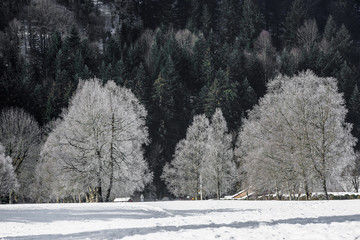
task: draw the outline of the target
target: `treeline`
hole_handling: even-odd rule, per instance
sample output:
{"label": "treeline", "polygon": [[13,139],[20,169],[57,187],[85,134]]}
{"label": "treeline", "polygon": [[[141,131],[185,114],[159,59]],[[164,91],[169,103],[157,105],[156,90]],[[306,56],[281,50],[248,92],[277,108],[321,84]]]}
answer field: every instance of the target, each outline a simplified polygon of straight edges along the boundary
{"label": "treeline", "polygon": [[317,76],[338,78],[339,90],[343,92],[348,110],[347,120],[354,124],[353,135],[360,137],[360,99],[358,88],[360,77],[360,31],[360,2],[353,0],[342,1],[260,0],[210,0],[206,1],[196,0],[173,1],[167,0],[138,1],[130,0],[107,0],[102,2],[87,0],[5,0],[0,3],[0,108],[17,107],[25,109],[43,126],[60,116],[62,109],[67,107],[80,79],[86,79],[96,76],[104,81],[113,80],[116,84],[131,89],[148,111],[147,125],[151,141],[145,150],[145,156],[154,175],[154,180],[148,191],[155,192],[159,198],[167,191],[161,177],[163,166],[173,158],[176,144],[185,137],[187,128],[196,114],[204,114],[210,119],[216,108],[221,108],[234,144],[237,139],[237,133],[248,110],[265,94],[267,82],[279,73],[292,76],[303,70],[311,69]]}

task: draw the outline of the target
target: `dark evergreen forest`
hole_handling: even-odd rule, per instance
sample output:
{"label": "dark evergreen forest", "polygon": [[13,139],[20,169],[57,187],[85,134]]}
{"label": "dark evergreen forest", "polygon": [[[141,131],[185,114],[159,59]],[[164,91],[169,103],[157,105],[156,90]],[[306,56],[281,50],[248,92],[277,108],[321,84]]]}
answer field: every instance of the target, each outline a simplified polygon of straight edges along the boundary
{"label": "dark evergreen forest", "polygon": [[113,80],[119,85],[130,88],[145,106],[148,112],[147,124],[151,140],[145,151],[145,156],[154,175],[154,182],[146,189],[161,198],[166,192],[166,187],[160,178],[164,164],[171,161],[177,142],[185,137],[186,131],[194,115],[204,113],[210,118],[218,107],[222,110],[235,143],[242,119],[257,101],[265,94],[267,81],[278,74],[293,75],[308,69],[312,70],[317,76],[337,78],[340,90],[344,95],[348,110],[347,121],[354,124],[353,133],[355,137],[360,138],[360,97],[358,88],[360,84],[360,0],[115,0],[106,0],[102,2],[95,0],[0,0],[0,111],[9,107],[20,107],[32,114],[42,126],[59,117],[75,90],[80,79],[88,79],[96,76],[104,81]]}

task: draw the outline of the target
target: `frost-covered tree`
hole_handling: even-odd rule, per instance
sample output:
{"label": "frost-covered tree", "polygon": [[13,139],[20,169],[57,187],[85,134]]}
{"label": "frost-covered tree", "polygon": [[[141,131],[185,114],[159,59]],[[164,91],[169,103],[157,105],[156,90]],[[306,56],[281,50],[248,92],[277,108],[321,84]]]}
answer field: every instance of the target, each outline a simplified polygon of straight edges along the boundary
{"label": "frost-covered tree", "polygon": [[237,180],[236,175],[237,174],[235,162],[233,160],[233,151],[231,145],[232,138],[228,131],[226,122],[220,109],[218,107],[212,117],[210,126],[209,131],[206,157],[209,162],[207,165],[210,166],[209,171],[209,176],[210,180],[212,192],[215,190],[217,199],[219,199],[223,194],[228,192],[233,186],[236,180]]}
{"label": "frost-covered tree", "polygon": [[205,115],[198,115],[194,117],[192,124],[187,130],[186,138],[180,141],[177,145],[175,151],[174,158],[170,164],[166,164],[164,168],[162,177],[167,185],[170,192],[177,196],[184,196],[188,195],[198,197],[199,193],[201,201],[205,195],[209,197],[210,193],[206,183],[210,182],[206,180],[204,174],[208,168],[212,168],[206,161],[206,156],[209,122]]}
{"label": "frost-covered tree", "polygon": [[3,197],[7,197],[11,191],[16,190],[17,186],[16,173],[15,175],[14,169],[12,163],[12,159],[8,156],[5,155],[5,149],[0,143],[0,199]]}
{"label": "frost-covered tree", "polygon": [[21,198],[25,197],[29,197],[31,185],[34,181],[34,169],[39,155],[42,136],[41,130],[36,120],[30,114],[19,108],[9,108],[2,111],[0,115],[0,141],[5,148],[5,155],[10,157],[12,159],[12,163],[19,185],[17,196]]}
{"label": "frost-covered tree", "polygon": [[249,184],[254,184],[259,188],[260,184],[265,188],[261,190],[277,191],[284,190],[289,192],[304,189],[308,195],[312,187],[321,187],[328,199],[328,187],[336,183],[343,169],[354,160],[355,155],[353,150],[356,140],[351,134],[351,125],[345,122],[345,117],[347,112],[342,94],[338,93],[337,82],[334,78],[320,78],[308,71],[291,78],[281,75],[268,83],[268,92],[255,108],[250,112],[244,123],[240,133],[239,148],[242,153],[245,168],[247,172]]}
{"label": "frost-covered tree", "polygon": [[[113,81],[109,81],[104,87],[99,79],[92,79],[81,83],[70,102],[69,109],[63,112],[62,119],[50,134],[41,152],[42,161],[39,168],[52,170],[47,167],[53,165],[59,172],[54,183],[58,188],[63,190],[65,195],[75,191],[90,193],[96,196],[96,201],[108,200],[116,195],[129,194],[141,189],[152,178],[148,171],[148,167],[143,157],[143,145],[148,143],[148,135],[145,123],[146,111],[130,90],[116,86]],[[50,175],[45,173],[44,177]]]}
{"label": "frost-covered tree", "polygon": [[357,150],[355,161],[351,164],[348,165],[343,171],[341,176],[343,181],[341,183],[341,187],[342,185],[344,191],[352,191],[359,192],[360,182],[360,155],[358,151]]}
{"label": "frost-covered tree", "polygon": [[219,199],[221,195],[227,193],[233,186],[236,180],[236,166],[233,160],[233,151],[231,147],[231,137],[227,132],[227,124],[220,109],[216,109],[210,124],[205,115],[199,115],[195,116],[192,125],[188,128],[186,138],[180,141],[177,145],[173,161],[169,164],[165,165],[162,177],[165,181],[170,192],[177,196],[182,196],[191,195],[197,197],[200,193],[200,200],[204,197],[211,197],[215,195]]}
{"label": "frost-covered tree", "polygon": [[269,32],[264,30],[263,30],[258,37],[254,43],[254,47],[256,54],[256,55],[260,62],[262,66],[264,73],[264,78],[265,76],[264,82],[266,82],[271,78],[275,75],[274,74],[276,67],[276,51],[272,44],[271,40],[271,36]]}

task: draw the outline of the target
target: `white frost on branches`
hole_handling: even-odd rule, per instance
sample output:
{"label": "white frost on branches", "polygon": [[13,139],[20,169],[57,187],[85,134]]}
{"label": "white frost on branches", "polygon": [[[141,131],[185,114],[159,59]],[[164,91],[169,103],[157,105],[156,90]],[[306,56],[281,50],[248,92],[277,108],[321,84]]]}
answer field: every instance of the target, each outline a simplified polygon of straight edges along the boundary
{"label": "white frost on branches", "polygon": [[5,149],[5,154],[12,158],[12,163],[17,179],[19,186],[17,196],[19,199],[23,199],[31,195],[32,185],[35,181],[34,171],[39,155],[42,138],[42,131],[34,117],[22,109],[18,108],[9,108],[3,110],[0,114],[0,141],[3,145]]}
{"label": "white frost on branches", "polygon": [[152,176],[148,171],[148,166],[143,157],[143,145],[148,143],[148,133],[145,125],[146,111],[130,90],[117,86],[113,81],[109,81],[104,87],[99,79],[92,79],[81,83],[70,103],[68,110],[63,112],[61,120],[50,134],[41,152],[42,162],[39,167],[44,171],[43,180],[47,179],[54,173],[56,177],[52,188],[56,188],[54,196],[64,195],[76,192],[94,192],[98,201],[104,200],[108,201],[115,196],[131,194],[136,190],[140,190],[150,181]]}
{"label": "white frost on branches", "polygon": [[194,117],[192,125],[187,130],[186,138],[182,140],[177,144],[173,161],[169,164],[165,165],[162,177],[165,181],[170,192],[177,196],[194,196],[201,199],[205,197],[211,197],[215,195],[219,198],[222,195],[228,192],[234,184],[237,179],[235,175],[236,173],[236,167],[233,158],[231,146],[231,137],[227,132],[227,128],[225,120],[220,109],[217,109],[212,118],[211,125],[205,115],[198,115]]}
{"label": "white frost on branches", "polygon": [[18,183],[17,185],[16,175],[12,164],[12,160],[9,156],[5,156],[5,149],[0,143],[0,197],[4,196],[8,196],[11,191],[16,190]]}
{"label": "white frost on branches", "polygon": [[355,154],[353,150],[356,140],[351,134],[351,125],[345,122],[345,117],[347,112],[342,94],[338,93],[337,82],[334,78],[320,78],[314,75],[310,70],[291,78],[281,75],[268,83],[268,92],[260,101],[249,114],[243,125],[240,135],[237,151],[241,153],[244,162],[243,167],[247,173],[249,184],[256,185],[258,190],[263,191],[278,192],[285,191],[294,194],[304,190],[309,194],[312,188],[321,187],[327,196],[328,187],[334,185],[341,174],[343,168],[354,161]]}

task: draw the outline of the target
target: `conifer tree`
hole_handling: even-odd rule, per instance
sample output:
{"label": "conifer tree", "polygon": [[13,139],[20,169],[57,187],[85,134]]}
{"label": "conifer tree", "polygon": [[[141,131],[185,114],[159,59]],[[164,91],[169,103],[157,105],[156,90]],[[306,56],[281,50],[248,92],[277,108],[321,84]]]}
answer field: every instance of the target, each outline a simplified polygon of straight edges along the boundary
{"label": "conifer tree", "polygon": [[290,9],[286,17],[284,24],[284,36],[283,38],[286,43],[287,46],[295,46],[297,38],[297,31],[303,24],[308,15],[306,7],[304,1],[300,0],[294,0]]}
{"label": "conifer tree", "polygon": [[[230,43],[234,41],[235,37],[237,37],[239,33],[240,11],[239,6],[238,6],[236,1],[230,0],[223,0],[220,6],[220,14],[219,12],[220,17],[218,26],[219,28],[219,34],[222,39],[226,42]],[[245,17],[249,17],[252,15],[248,15]],[[254,10],[256,9],[251,9]]]}
{"label": "conifer tree", "polygon": [[339,86],[339,90],[344,93],[344,97],[347,101],[351,95],[354,88],[355,82],[354,74],[352,70],[345,60],[339,68],[339,72],[337,72],[335,76],[337,77]]}
{"label": "conifer tree", "polygon": [[135,96],[139,99],[140,102],[146,106],[146,103],[148,103],[148,93],[150,89],[149,87],[148,80],[146,76],[146,74],[144,66],[141,62],[139,66],[137,69],[136,74],[134,79],[135,87],[134,92]]}
{"label": "conifer tree", "polygon": [[241,85],[241,96],[242,108],[243,106],[242,110],[245,111],[249,110],[256,104],[257,100],[257,96],[254,90],[249,83],[247,79],[248,78],[245,78]]}
{"label": "conifer tree", "polygon": [[[351,96],[349,100],[349,113],[348,117],[350,122],[354,124],[354,127],[352,132],[354,136],[358,138],[359,140],[360,134],[360,95],[359,90],[357,85],[355,85],[354,89]],[[359,146],[359,142],[358,140],[356,147],[358,150]]]}
{"label": "conifer tree", "polygon": [[323,35],[323,38],[329,43],[327,44],[331,43],[332,39],[333,38],[335,37],[337,30],[337,26],[332,16],[333,15],[329,15],[329,16],[326,23]]}
{"label": "conifer tree", "polygon": [[211,14],[209,10],[208,5],[205,3],[203,7],[201,18],[201,30],[205,36],[208,36],[212,28],[212,23]]}
{"label": "conifer tree", "polygon": [[66,38],[64,43],[66,48],[66,49],[69,53],[74,52],[80,47],[81,40],[79,34],[79,33],[76,27],[74,26],[73,26],[68,37]]}
{"label": "conifer tree", "polygon": [[242,12],[240,24],[240,38],[242,42],[242,43],[246,48],[251,49],[254,41],[263,28],[263,17],[259,9],[254,0],[245,0],[242,5]]}
{"label": "conifer tree", "polygon": [[113,68],[114,74],[114,75],[113,79],[117,85],[122,86],[124,86],[125,80],[126,78],[127,80],[126,67],[123,61],[123,58],[121,58],[116,64],[114,70]]}
{"label": "conifer tree", "polygon": [[297,67],[297,65],[294,58],[289,51],[285,48],[282,52],[280,56],[280,64],[279,69],[280,73],[288,76],[292,76],[295,74]]}
{"label": "conifer tree", "polygon": [[189,30],[196,32],[196,31],[201,29],[203,20],[202,21],[204,9],[203,8],[203,1],[201,0],[191,0],[190,7],[191,5],[190,17],[188,21],[187,25],[189,28]]}

